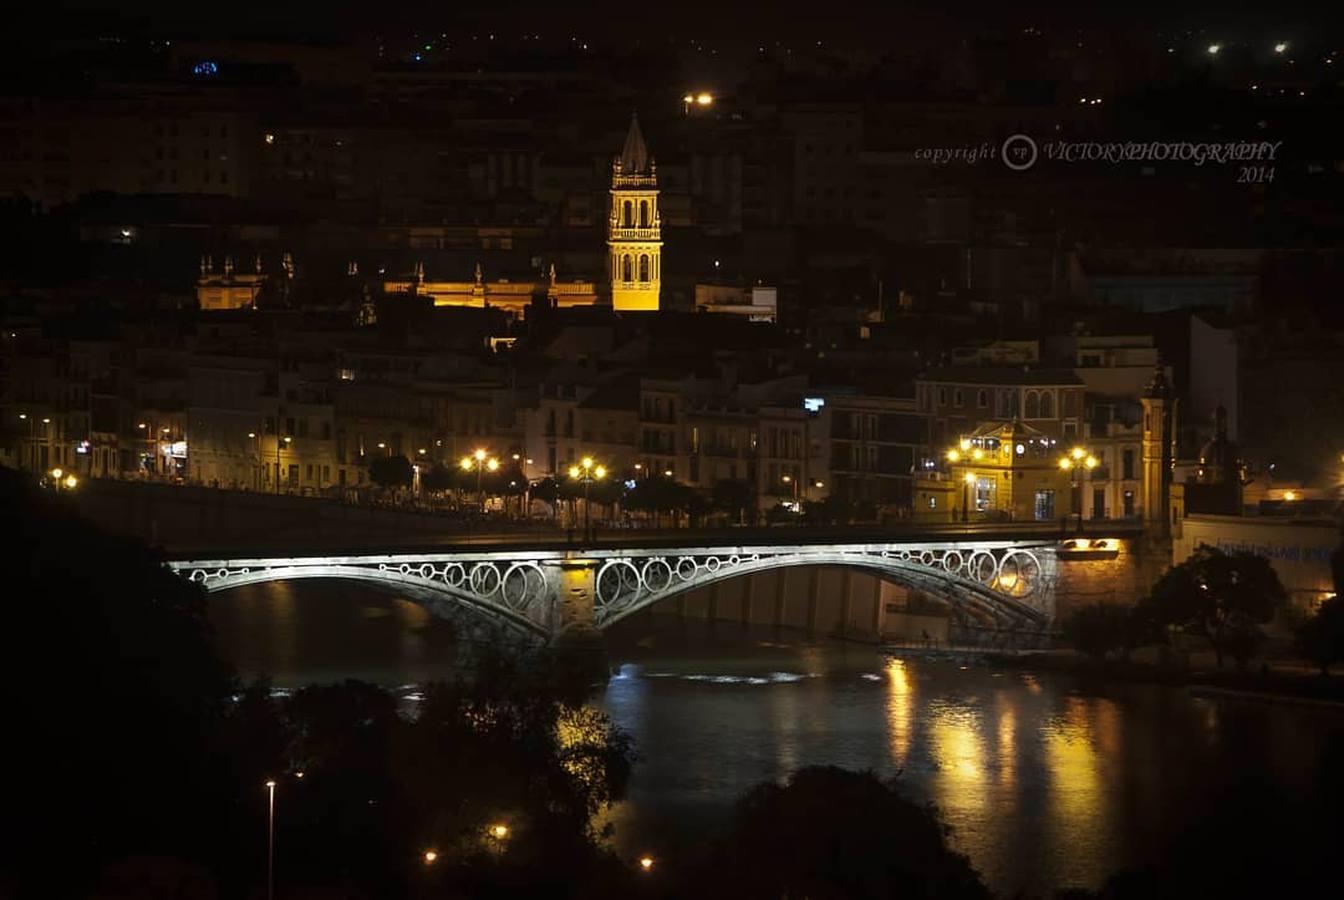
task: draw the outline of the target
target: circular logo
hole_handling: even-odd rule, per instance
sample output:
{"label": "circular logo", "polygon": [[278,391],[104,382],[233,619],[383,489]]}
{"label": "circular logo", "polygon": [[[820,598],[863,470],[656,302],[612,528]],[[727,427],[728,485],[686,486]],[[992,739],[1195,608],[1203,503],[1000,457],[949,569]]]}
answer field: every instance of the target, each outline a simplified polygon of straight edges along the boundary
{"label": "circular logo", "polygon": [[1004,141],[1001,147],[1001,153],[1004,164],[1009,168],[1015,171],[1022,171],[1028,169],[1036,162],[1038,154],[1037,146],[1034,140],[1025,134],[1018,133],[1010,136]]}

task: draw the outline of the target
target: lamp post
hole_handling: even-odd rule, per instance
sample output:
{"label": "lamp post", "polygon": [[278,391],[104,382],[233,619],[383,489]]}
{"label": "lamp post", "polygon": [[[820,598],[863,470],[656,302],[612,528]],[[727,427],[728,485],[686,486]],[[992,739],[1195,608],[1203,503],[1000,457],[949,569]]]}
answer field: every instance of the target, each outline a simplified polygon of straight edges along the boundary
{"label": "lamp post", "polygon": [[788,474],[781,476],[781,482],[791,487],[792,500],[795,514],[799,513],[798,492],[798,481]]}
{"label": "lamp post", "polygon": [[253,458],[254,478],[255,484],[254,489],[259,492],[261,491],[263,463],[259,432],[251,431],[247,433],[247,437],[254,441],[254,454]]}
{"label": "lamp post", "polygon": [[483,477],[483,472],[487,470],[494,472],[498,470],[500,464],[498,459],[489,455],[485,449],[479,447],[469,456],[464,456],[460,461],[461,468],[465,471],[470,471],[474,468],[477,474],[478,503],[482,512],[484,512]]}
{"label": "lamp post", "polygon": [[288,436],[281,438],[277,432],[276,445],[276,469],[275,490],[276,494],[280,494],[281,472],[281,450],[282,446],[287,446],[291,443],[292,438]]}
{"label": "lamp post", "polygon": [[276,780],[268,780],[264,783],[268,791],[267,859],[267,894],[268,900],[273,900],[274,894],[273,862],[274,858],[274,816]]}
{"label": "lamp post", "polygon": [[581,481],[584,488],[584,528],[585,540],[589,540],[591,535],[590,518],[589,485],[596,480],[600,481],[605,478],[607,471],[605,467],[599,464],[595,464],[591,457],[586,456],[581,459],[580,464],[570,466],[568,473],[571,479]]}
{"label": "lamp post", "polygon": [[1075,507],[1078,535],[1084,532],[1082,509],[1082,502],[1083,496],[1079,479],[1080,472],[1089,477],[1091,472],[1098,464],[1097,458],[1084,448],[1075,445],[1068,454],[1060,457],[1058,464],[1061,470],[1070,473],[1071,497]]}
{"label": "lamp post", "polygon": [[962,523],[968,523],[971,491],[977,480],[974,473],[967,471],[963,477],[963,488]]}

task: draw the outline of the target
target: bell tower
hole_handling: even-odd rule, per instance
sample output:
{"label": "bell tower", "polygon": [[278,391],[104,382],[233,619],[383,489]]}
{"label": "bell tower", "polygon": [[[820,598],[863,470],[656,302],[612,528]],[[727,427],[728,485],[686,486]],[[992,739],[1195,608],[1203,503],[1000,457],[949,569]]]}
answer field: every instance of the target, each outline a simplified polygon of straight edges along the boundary
{"label": "bell tower", "polygon": [[614,310],[655,311],[659,310],[661,275],[661,231],[655,161],[649,156],[636,116],[632,116],[623,151],[613,162],[608,238],[609,259],[608,274],[611,286],[611,300]]}
{"label": "bell tower", "polygon": [[1168,490],[1171,467],[1170,445],[1171,409],[1172,404],[1171,391],[1160,363],[1141,401],[1143,416],[1142,447],[1142,513],[1145,524],[1160,535],[1168,534]]}

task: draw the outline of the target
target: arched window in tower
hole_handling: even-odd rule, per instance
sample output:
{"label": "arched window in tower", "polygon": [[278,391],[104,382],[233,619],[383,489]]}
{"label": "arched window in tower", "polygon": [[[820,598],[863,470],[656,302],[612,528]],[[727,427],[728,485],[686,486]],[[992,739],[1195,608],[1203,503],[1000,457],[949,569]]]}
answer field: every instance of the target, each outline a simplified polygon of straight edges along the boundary
{"label": "arched window in tower", "polygon": [[1040,416],[1044,419],[1050,419],[1054,418],[1054,403],[1053,394],[1048,391],[1042,391],[1040,401]]}
{"label": "arched window in tower", "polygon": [[1037,391],[1030,391],[1026,392],[1024,418],[1029,419],[1035,419],[1040,417],[1040,397]]}
{"label": "arched window in tower", "polygon": [[622,227],[630,227],[633,223],[633,205],[631,200],[623,201]]}
{"label": "arched window in tower", "polygon": [[650,279],[649,255],[645,254],[641,254],[639,262],[639,280],[642,282],[648,282]]}
{"label": "arched window in tower", "polygon": [[640,200],[639,225],[640,228],[649,228],[649,204],[647,200]]}
{"label": "arched window in tower", "polygon": [[627,254],[622,257],[622,281],[627,282],[632,282],[632,265],[631,256]]}

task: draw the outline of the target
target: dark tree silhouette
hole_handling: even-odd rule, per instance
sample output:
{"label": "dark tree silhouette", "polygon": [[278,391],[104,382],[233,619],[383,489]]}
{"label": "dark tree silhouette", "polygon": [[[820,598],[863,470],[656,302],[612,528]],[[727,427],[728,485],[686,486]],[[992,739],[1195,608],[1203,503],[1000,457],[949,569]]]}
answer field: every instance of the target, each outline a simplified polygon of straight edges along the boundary
{"label": "dark tree silhouette", "polygon": [[375,457],[369,464],[369,477],[377,485],[384,488],[408,487],[412,484],[413,478],[412,464],[404,455]]}
{"label": "dark tree silhouette", "polygon": [[1328,675],[1330,665],[1344,661],[1344,596],[1337,594],[1321,603],[1315,612],[1298,627],[1296,634],[1297,647],[1302,654],[1316,664],[1324,675]]}
{"label": "dark tree silhouette", "polygon": [[771,782],[756,786],[739,803],[732,831],[704,868],[696,873],[684,895],[743,898],[808,897],[821,900],[906,897],[985,898],[991,896],[966,858],[948,847],[946,828],[940,824],[934,808],[908,800],[893,782],[883,782],[871,773],[857,773],[831,767],[807,767],[796,772],[785,787]]}
{"label": "dark tree silhouette", "polygon": [[1227,554],[1202,544],[1185,562],[1168,570],[1155,584],[1151,593],[1152,608],[1159,621],[1205,635],[1215,652],[1217,663],[1221,668],[1224,653],[1229,653],[1243,666],[1262,636],[1258,626],[1267,623],[1286,602],[1286,592],[1267,560],[1249,553]]}

